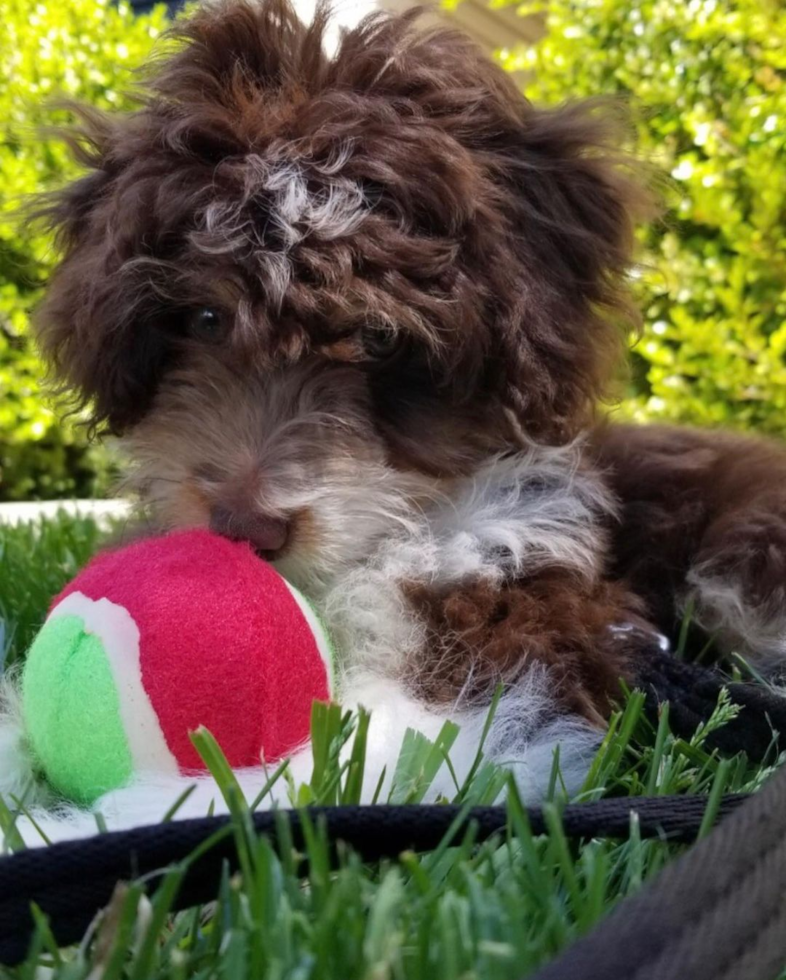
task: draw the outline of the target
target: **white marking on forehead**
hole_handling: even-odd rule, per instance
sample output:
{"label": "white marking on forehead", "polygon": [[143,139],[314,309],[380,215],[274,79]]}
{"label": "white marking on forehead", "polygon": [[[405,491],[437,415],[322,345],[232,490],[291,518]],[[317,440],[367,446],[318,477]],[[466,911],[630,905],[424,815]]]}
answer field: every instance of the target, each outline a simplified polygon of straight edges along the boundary
{"label": "white marking on forehead", "polygon": [[330,240],[350,234],[358,227],[365,213],[365,197],[358,185],[351,181],[342,181],[336,180],[331,182],[326,193],[322,193],[321,198],[312,203],[308,219],[308,223],[313,232],[324,240]]}
{"label": "white marking on forehead", "polygon": [[347,138],[339,144],[337,148],[329,154],[328,158],[325,162],[315,164],[313,168],[323,176],[333,176],[342,170],[346,165],[351,157],[354,146],[356,141],[352,138]]}
{"label": "white marking on forehead", "polygon": [[[205,254],[247,253],[249,247],[258,250],[255,258],[261,275],[266,281],[273,304],[280,305],[292,279],[292,268],[289,253],[299,243],[310,237],[329,242],[353,233],[360,225],[368,210],[364,192],[357,181],[338,175],[351,154],[351,142],[339,146],[324,163],[307,164],[279,159],[268,160],[256,154],[248,154],[244,161],[244,183],[242,195],[236,200],[216,200],[207,205],[203,213],[203,228],[190,235],[191,243]],[[266,240],[265,229],[258,226],[247,209],[253,199],[266,199],[270,224],[278,231],[281,241],[272,248]],[[317,178],[315,188],[309,188],[309,172]]]}
{"label": "white marking on forehead", "polygon": [[266,285],[267,296],[270,303],[277,308],[281,307],[292,278],[292,262],[286,253],[274,251],[261,251],[257,257],[256,261]]}
{"label": "white marking on forehead", "polygon": [[329,241],[351,233],[357,228],[365,214],[365,198],[362,190],[356,181],[336,176],[340,161],[345,159],[340,153],[320,172],[329,178],[314,192],[309,191],[306,171],[297,163],[273,164],[262,186],[273,195],[273,219],[283,234],[286,246],[291,247],[310,235]]}
{"label": "white marking on forehead", "polygon": [[264,189],[273,193],[273,207],[271,217],[284,236],[286,246],[291,247],[304,237],[304,233],[297,225],[304,223],[309,209],[309,194],[305,177],[301,169],[293,165],[282,164],[273,168],[264,183]]}

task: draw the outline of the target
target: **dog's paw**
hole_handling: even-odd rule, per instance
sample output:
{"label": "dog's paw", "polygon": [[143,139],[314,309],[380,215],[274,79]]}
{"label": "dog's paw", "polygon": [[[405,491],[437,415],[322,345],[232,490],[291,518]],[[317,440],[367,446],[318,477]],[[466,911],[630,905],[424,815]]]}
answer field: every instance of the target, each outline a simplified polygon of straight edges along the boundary
{"label": "dog's paw", "polygon": [[761,518],[735,527],[711,548],[707,548],[687,577],[689,588],[685,602],[692,608],[695,621],[707,632],[716,638],[721,648],[727,652],[735,651],[760,661],[771,662],[786,660],[786,524]]}
{"label": "dog's paw", "polygon": [[786,522],[767,514],[759,514],[735,523],[703,550],[692,576],[711,580],[716,583],[724,583],[727,589],[734,591],[738,603],[748,608],[766,610],[771,614],[780,612],[786,621]]}

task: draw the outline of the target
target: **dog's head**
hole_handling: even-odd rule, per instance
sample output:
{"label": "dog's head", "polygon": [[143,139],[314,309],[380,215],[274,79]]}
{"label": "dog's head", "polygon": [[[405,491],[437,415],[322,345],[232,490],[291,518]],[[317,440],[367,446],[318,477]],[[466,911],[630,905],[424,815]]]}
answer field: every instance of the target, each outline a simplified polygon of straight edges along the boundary
{"label": "dog's head", "polygon": [[49,201],[48,212],[65,253],[37,317],[38,338],[57,375],[90,406],[97,424],[124,436],[137,463],[136,482],[167,526],[209,523],[320,577],[367,551],[371,537],[385,533],[449,480],[525,438],[556,443],[570,439],[585,426],[610,380],[623,345],[629,311],[624,281],[632,237],[632,217],[642,198],[609,148],[609,127],[591,107],[537,111],[469,40],[450,31],[420,32],[414,15],[372,17],[344,37],[334,57],[324,54],[325,13],[305,28],[284,0],[224,0],[204,7],[175,30],[174,50],[154,67],[139,110],[118,117],[82,110],[83,128],[71,141],[90,171]]}

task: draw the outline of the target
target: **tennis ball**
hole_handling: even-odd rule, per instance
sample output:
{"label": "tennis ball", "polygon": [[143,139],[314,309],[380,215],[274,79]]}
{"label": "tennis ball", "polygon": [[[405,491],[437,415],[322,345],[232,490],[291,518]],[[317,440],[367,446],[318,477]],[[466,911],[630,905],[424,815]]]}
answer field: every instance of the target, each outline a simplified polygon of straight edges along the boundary
{"label": "tennis ball", "polygon": [[305,598],[244,543],[231,541],[200,529],[147,540],[97,556],[53,602],[48,618],[29,651],[22,679],[22,707],[28,742],[37,764],[54,789],[74,802],[89,804],[109,790],[125,785],[141,772],[198,773],[205,768],[188,735],[201,725],[210,730],[233,768],[278,762],[308,740],[312,701],[330,698],[333,655],[328,635]]}

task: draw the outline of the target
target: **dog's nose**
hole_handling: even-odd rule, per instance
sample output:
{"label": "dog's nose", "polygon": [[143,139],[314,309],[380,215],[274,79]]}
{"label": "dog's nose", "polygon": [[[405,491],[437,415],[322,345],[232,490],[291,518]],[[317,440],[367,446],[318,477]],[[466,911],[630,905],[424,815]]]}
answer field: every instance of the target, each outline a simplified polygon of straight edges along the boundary
{"label": "dog's nose", "polygon": [[272,517],[255,512],[234,510],[217,504],[212,508],[210,516],[210,529],[215,532],[233,540],[248,541],[254,549],[267,558],[274,558],[285,546],[289,537],[290,525],[286,519]]}

